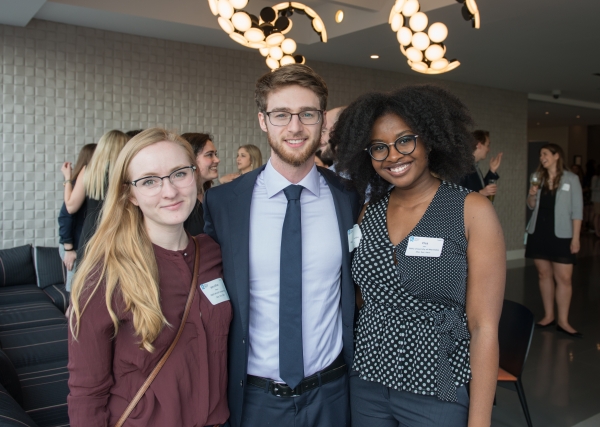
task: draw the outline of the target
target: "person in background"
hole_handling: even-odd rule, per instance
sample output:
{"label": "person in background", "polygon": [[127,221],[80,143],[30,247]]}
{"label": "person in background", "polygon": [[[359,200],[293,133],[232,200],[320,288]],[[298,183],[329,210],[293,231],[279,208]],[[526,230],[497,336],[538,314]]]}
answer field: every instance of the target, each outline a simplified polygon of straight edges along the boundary
{"label": "person in background", "polygon": [[503,233],[495,211],[490,201],[453,183],[468,171],[472,154],[470,127],[472,120],[466,107],[460,100],[442,88],[427,85],[406,87],[390,93],[369,93],[358,98],[341,115],[334,132],[332,143],[342,142],[337,149],[339,173],[347,174],[361,196],[371,187],[370,201],[362,211],[360,223],[361,237],[353,257],[352,272],[363,298],[355,331],[355,356],[350,378],[352,422],[354,427],[374,426],[385,427],[427,427],[490,426],[497,381],[499,357],[498,328],[504,294],[506,263]]}
{"label": "person in background", "polygon": [[230,335],[228,392],[232,427],[261,427],[269,425],[304,427],[349,427],[347,366],[351,363],[353,354],[354,288],[350,270],[352,251],[349,247],[348,230],[353,230],[360,208],[358,195],[348,189],[333,172],[315,166],[314,155],[318,148],[327,100],[327,87],[322,78],[306,65],[292,64],[267,73],[257,80],[255,93],[259,123],[271,147],[271,156],[267,164],[236,179],[231,183],[213,188],[205,194],[205,231],[219,243],[223,252],[224,279],[231,298],[234,314]]}
{"label": "person in background", "polygon": [[[576,262],[576,255],[580,249],[580,233],[583,215],[583,201],[581,185],[577,175],[567,170],[563,152],[560,146],[551,143],[543,146],[540,151],[540,164],[536,172],[541,180],[541,185],[532,185],[529,190],[526,206],[534,212],[527,227],[526,258],[534,259],[538,273],[539,283],[544,309],[544,317],[536,324],[540,329],[556,325],[557,330],[573,337],[583,337],[570,324],[568,319],[572,292],[572,278],[573,266]],[[555,300],[557,308],[556,316],[554,308]]]}
{"label": "person in background", "polygon": [[592,177],[590,186],[591,192],[591,201],[593,205],[592,227],[596,236],[600,238],[600,167],[596,167],[595,173]]}
{"label": "person in background", "polygon": [[495,196],[497,189],[497,185],[490,183],[490,180],[498,180],[499,178],[497,171],[501,163],[503,152],[499,153],[490,160],[488,173],[484,177],[478,163],[486,158],[490,150],[491,141],[489,132],[484,130],[477,130],[473,132],[473,138],[474,147],[473,156],[475,163],[471,172],[460,180],[460,185],[470,190],[478,192],[486,197]]}
{"label": "person in background", "polygon": [[80,239],[77,257],[81,260],[85,252],[85,246],[95,231],[105,195],[106,195],[111,166],[116,160],[121,150],[129,139],[127,135],[118,130],[111,130],[100,138],[91,161],[81,172],[83,179],[78,180],[74,185],[66,184],[65,189],[65,202],[68,213],[76,212],[86,202],[86,213]]}
{"label": "person in background", "polygon": [[249,172],[262,166],[262,155],[260,150],[257,146],[250,144],[242,146],[238,149],[236,161],[239,172],[225,175],[219,179],[220,183],[223,184],[230,182],[244,174]]}
{"label": "person in background", "polygon": [[319,149],[322,152],[320,157],[324,163],[330,163],[332,164],[328,167],[335,172],[335,151],[335,147],[330,146],[330,137],[333,130],[341,113],[347,106],[340,106],[332,109],[326,112],[327,118],[327,123],[323,125]]}
{"label": "person in background", "polygon": [[198,167],[197,180],[197,198],[195,206],[190,215],[184,224],[184,229],[194,236],[203,233],[204,227],[203,210],[202,203],[205,192],[213,185],[213,180],[218,179],[218,167],[220,160],[213,142],[214,138],[210,135],[205,133],[186,133],[181,136],[189,142],[192,147],[195,158],[195,163]]}
{"label": "person in background", "polygon": [[328,168],[332,166],[333,165],[333,161],[323,156],[321,150],[318,150],[315,154],[315,163],[316,165],[321,167]]}
{"label": "person in background", "polygon": [[224,424],[229,416],[226,393],[227,336],[231,315],[231,307],[222,280],[221,252],[218,245],[207,235],[192,237],[183,229],[183,223],[193,208],[197,197],[195,156],[190,146],[184,139],[163,129],[153,128],[137,134],[111,165],[112,170],[98,229],[89,242],[87,252],[74,279],[72,294],[72,310],[69,321],[69,381],[68,409],[71,427],[113,427],[178,333],[188,298],[193,297],[180,337],[164,365],[129,417],[124,425],[134,427],[172,426],[191,427]]}
{"label": "person in background", "polygon": [[137,135],[138,134],[144,131],[142,130],[144,129],[139,129],[135,130],[131,130],[126,132],[126,134],[130,139]]}
{"label": "person in background", "polygon": [[[87,209],[85,201],[82,205],[75,213],[68,213],[65,202],[63,203],[58,217],[59,231],[59,252],[64,264],[67,269],[67,275],[65,285],[67,292],[71,292],[71,285],[77,258],[77,251]],[[74,168],[70,162],[66,162],[62,165],[61,170],[65,179],[63,183],[66,192],[67,183],[71,187],[76,183],[78,176],[84,177],[81,173],[91,160],[97,144],[87,144],[82,147]]]}

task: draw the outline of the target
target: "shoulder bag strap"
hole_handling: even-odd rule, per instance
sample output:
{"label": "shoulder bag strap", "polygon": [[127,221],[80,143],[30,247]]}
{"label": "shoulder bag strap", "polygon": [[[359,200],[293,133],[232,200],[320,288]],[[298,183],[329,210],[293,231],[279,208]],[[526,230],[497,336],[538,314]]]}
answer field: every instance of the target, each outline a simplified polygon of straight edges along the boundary
{"label": "shoulder bag strap", "polygon": [[194,270],[189,294],[180,326],[176,336],[170,346],[149,375],[132,400],[115,425],[115,427],[122,427],[125,422],[131,413],[143,396],[164,365],[174,349],[182,333],[191,308],[192,302],[194,298],[198,280],[200,253],[200,248],[196,238],[191,237],[194,241],[196,253],[195,254]]}

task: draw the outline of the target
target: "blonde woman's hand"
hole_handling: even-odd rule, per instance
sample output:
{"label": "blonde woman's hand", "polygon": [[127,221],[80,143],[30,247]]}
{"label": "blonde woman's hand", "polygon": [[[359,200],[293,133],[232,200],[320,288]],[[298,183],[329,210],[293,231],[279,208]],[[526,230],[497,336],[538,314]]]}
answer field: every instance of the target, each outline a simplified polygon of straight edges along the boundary
{"label": "blonde woman's hand", "polygon": [[71,179],[72,169],[72,164],[69,162],[64,162],[61,168],[61,171],[64,177],[67,181]]}

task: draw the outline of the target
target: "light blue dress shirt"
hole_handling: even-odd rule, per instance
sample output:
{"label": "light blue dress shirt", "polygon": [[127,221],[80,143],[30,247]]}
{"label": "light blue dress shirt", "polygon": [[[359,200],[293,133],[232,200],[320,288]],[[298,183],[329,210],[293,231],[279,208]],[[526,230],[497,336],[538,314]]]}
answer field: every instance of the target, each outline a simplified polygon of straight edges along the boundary
{"label": "light blue dress shirt", "polygon": [[[304,187],[301,197],[302,247],[302,318],[304,375],[309,376],[325,368],[333,362],[342,351],[341,282],[342,253],[339,228],[332,194],[326,181],[314,166],[299,184]],[[257,177],[252,196],[250,218],[249,354],[248,363],[248,374],[281,381],[279,370],[279,322],[286,320],[279,318],[280,255],[282,230],[287,204],[283,189],[292,184],[274,169],[270,161]]]}

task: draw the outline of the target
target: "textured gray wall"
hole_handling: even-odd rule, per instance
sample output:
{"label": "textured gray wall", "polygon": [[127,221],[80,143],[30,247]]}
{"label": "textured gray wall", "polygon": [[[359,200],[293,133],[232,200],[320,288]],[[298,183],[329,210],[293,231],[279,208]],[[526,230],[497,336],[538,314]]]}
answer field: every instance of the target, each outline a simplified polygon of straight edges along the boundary
{"label": "textured gray wall", "polygon": [[[62,203],[63,188],[60,167],[63,161],[74,161],[83,144],[96,142],[105,131],[112,129],[126,130],[162,126],[182,132],[203,131],[213,133],[222,162],[221,173],[234,171],[237,146],[249,143],[257,144],[268,159],[268,145],[257,123],[253,92],[255,80],[268,70],[258,52],[223,49],[135,36],[43,21],[34,20],[25,28],[0,25],[0,47],[2,102],[0,163],[2,168],[1,223],[0,247],[7,248],[28,243],[53,246],[58,242],[56,217]],[[504,229],[509,250],[521,250],[524,225],[523,203],[526,167],[527,115],[527,94],[436,80],[461,98],[470,108],[478,127],[491,130],[493,143],[492,152],[504,151],[499,194],[495,203]],[[404,74],[310,61],[311,66],[325,78],[330,88],[329,108],[346,104],[368,90],[388,90],[407,84],[435,81],[416,74]]]}

